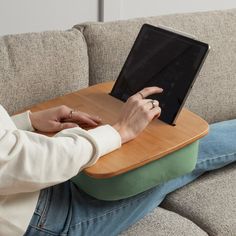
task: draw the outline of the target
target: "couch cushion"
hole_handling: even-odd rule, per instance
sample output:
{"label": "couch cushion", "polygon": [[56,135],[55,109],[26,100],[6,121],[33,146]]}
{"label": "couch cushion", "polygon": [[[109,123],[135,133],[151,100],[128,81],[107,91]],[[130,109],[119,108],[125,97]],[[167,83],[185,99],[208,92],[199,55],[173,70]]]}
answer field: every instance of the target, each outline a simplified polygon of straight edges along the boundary
{"label": "couch cushion", "polygon": [[236,9],[231,10],[170,15],[121,21],[102,23],[90,23],[74,26],[82,31],[87,41],[90,64],[90,85],[104,81],[116,79],[127,56],[142,24],[147,23],[155,25],[164,25],[196,35],[199,39],[209,43],[212,49],[203,68],[199,78],[198,78],[187,102],[187,106],[210,122],[233,118],[236,114],[235,103],[236,105],[236,81],[235,77],[236,73],[236,13]]}
{"label": "couch cushion", "polygon": [[204,175],[192,183],[176,191],[168,196],[162,205],[162,206],[179,214],[193,221],[194,222],[210,235],[218,236],[225,235],[236,235],[236,164],[232,164],[227,167]]}
{"label": "couch cushion", "polygon": [[88,68],[87,47],[83,35],[76,29],[68,31],[57,31],[4,36],[0,38],[0,86],[1,90],[0,97],[0,103],[11,113],[15,112],[26,107],[45,100],[73,91],[77,90],[88,85]]}
{"label": "couch cushion", "polygon": [[124,232],[119,236],[139,236],[143,235],[148,236],[165,236],[169,235],[182,236],[206,236],[207,234],[200,228],[195,224],[189,220],[177,214],[158,207],[154,211],[150,213],[141,220]]}

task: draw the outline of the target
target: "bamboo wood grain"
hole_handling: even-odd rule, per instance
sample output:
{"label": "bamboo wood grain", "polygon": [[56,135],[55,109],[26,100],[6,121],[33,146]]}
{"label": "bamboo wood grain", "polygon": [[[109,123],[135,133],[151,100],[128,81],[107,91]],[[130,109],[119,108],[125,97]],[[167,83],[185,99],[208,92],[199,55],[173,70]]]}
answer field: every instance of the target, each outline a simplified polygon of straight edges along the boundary
{"label": "bamboo wood grain", "polygon": [[[207,134],[209,127],[206,121],[205,121],[197,115],[184,108],[177,119],[176,126],[169,125],[157,119],[152,121],[146,129],[135,139],[125,144],[119,149],[100,158],[100,160],[94,165],[84,170],[87,175],[96,178],[107,178],[121,174],[134,169],[152,161],[163,157],[199,139]],[[75,109],[78,109],[87,113],[97,115],[101,117],[103,121],[103,124],[114,124],[122,107],[123,103],[108,94],[113,86],[113,82],[105,82],[107,83],[100,84],[83,89],[77,92],[66,95],[34,106],[29,109],[33,112],[46,109],[52,107],[58,106],[63,104]],[[51,134],[45,134],[50,136]]]}

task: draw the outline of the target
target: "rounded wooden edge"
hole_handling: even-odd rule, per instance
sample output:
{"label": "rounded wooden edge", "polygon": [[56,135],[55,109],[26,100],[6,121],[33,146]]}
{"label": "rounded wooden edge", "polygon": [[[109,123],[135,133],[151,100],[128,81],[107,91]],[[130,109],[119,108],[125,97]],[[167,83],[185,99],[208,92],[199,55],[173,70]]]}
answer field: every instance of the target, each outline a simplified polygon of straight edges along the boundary
{"label": "rounded wooden edge", "polygon": [[[111,178],[125,173],[129,171],[135,170],[135,169],[140,167],[153,161],[163,158],[167,155],[172,153],[182,148],[183,148],[189,144],[194,142],[198,140],[198,139],[194,139],[184,145],[179,145],[179,147],[175,147],[172,151],[166,153],[160,157],[160,156],[157,157],[155,156],[149,159],[145,162],[141,162],[139,163],[117,171],[101,172],[93,172],[93,168],[91,167],[85,168],[84,170],[85,174],[93,178],[100,179]],[[207,135],[209,132],[209,125],[207,129],[199,135],[199,139]]]}
{"label": "rounded wooden edge", "polygon": [[189,113],[190,113],[196,117],[201,122],[204,127],[203,131],[201,132],[196,136],[182,143],[177,146],[173,146],[173,149],[169,150],[161,155],[151,157],[147,160],[144,162],[140,162],[125,168],[117,170],[118,171],[112,171],[106,172],[108,171],[100,172],[95,172],[93,166],[92,166],[88,168],[84,169],[85,174],[91,177],[99,179],[108,178],[109,178],[122,174],[140,167],[151,162],[164,157],[169,154],[182,148],[200,139],[205,136],[209,133],[209,124],[202,118],[201,117],[185,108],[182,109]]}

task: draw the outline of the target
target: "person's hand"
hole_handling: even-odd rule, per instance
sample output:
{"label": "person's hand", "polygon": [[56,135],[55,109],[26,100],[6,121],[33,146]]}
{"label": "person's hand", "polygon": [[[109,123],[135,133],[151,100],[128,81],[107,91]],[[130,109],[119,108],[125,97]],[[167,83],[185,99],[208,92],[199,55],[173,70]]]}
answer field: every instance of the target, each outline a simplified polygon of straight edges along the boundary
{"label": "person's hand", "polygon": [[154,117],[159,117],[161,113],[161,109],[157,100],[145,99],[148,96],[157,93],[162,93],[163,89],[156,87],[147,87],[130,97],[124,105],[119,117],[117,121],[113,126],[120,134],[122,143],[128,142],[133,139],[140,134]]}
{"label": "person's hand", "polygon": [[60,106],[38,112],[30,113],[30,119],[33,127],[37,130],[43,132],[56,132],[69,128],[77,127],[79,126],[83,128],[91,127],[95,127],[101,123],[101,119],[99,118],[80,111],[75,111],[72,109],[64,105]]}

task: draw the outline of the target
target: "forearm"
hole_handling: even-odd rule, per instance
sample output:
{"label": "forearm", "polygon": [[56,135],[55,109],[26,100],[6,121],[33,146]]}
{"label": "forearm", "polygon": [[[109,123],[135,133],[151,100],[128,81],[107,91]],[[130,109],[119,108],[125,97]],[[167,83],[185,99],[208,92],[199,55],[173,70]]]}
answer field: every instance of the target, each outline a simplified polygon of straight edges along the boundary
{"label": "forearm", "polygon": [[[0,174],[1,181],[0,184],[0,194],[12,194],[22,192],[29,192],[34,191],[63,182],[73,177],[83,168],[96,162],[99,157],[119,147],[120,147],[120,139],[118,134],[114,129],[109,126],[104,126],[94,129],[90,132],[79,128],[65,130],[57,134],[56,137],[51,138],[41,135],[29,132],[18,130],[13,131],[5,130],[0,130],[0,167],[1,165]],[[108,144],[106,148],[100,141],[100,138],[101,133],[109,135],[102,138]]]}

